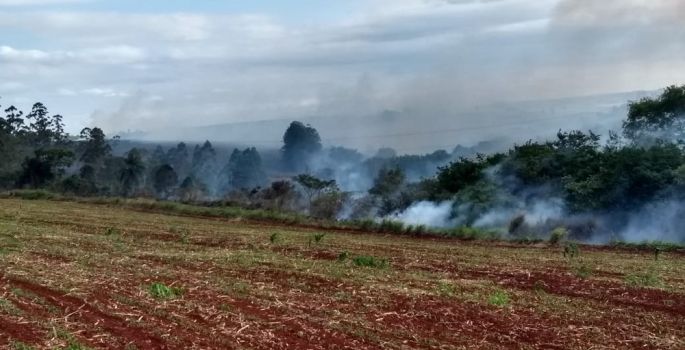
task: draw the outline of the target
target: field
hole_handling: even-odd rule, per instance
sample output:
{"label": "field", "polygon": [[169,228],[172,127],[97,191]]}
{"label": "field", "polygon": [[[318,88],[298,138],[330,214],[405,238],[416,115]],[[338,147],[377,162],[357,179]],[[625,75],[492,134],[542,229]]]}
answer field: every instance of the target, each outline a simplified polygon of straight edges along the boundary
{"label": "field", "polygon": [[581,246],[577,257],[563,256],[563,248],[541,244],[530,246],[488,242],[468,242],[335,231],[226,219],[187,217],[94,204],[0,199],[0,348],[17,349],[407,349],[419,348],[454,349],[542,348],[547,349],[685,349],[685,256],[681,253],[620,250]]}

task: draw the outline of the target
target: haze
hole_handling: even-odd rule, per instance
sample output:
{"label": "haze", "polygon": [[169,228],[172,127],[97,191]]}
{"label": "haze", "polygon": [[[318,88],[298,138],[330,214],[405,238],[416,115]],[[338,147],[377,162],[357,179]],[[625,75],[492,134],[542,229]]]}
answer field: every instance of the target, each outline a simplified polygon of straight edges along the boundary
{"label": "haze", "polygon": [[685,2],[677,0],[471,0],[190,1],[0,0],[0,97],[26,110],[38,99],[63,116],[71,134],[87,126],[100,126],[110,134],[118,133],[147,140],[208,140],[278,147],[284,127],[292,120],[308,121],[320,130],[324,142],[371,149],[389,145],[405,152],[418,152],[495,138],[523,139],[565,128],[614,129],[625,115],[620,109],[626,100],[654,93],[646,91],[685,81]]}

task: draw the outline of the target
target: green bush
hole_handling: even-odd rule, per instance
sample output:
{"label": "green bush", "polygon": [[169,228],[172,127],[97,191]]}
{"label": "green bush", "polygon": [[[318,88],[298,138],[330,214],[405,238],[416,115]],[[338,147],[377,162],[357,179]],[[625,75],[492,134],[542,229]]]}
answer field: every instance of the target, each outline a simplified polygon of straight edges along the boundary
{"label": "green bush", "polygon": [[552,245],[556,245],[558,244],[565,239],[568,235],[568,230],[563,227],[559,227],[555,229],[550,233],[549,243]]}

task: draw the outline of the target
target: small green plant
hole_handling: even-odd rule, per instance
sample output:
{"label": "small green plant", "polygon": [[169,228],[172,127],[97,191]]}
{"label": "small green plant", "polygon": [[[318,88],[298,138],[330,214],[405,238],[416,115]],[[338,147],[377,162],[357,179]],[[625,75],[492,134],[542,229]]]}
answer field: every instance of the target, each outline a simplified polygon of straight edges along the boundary
{"label": "small green plant", "polygon": [[275,244],[280,241],[280,234],[278,233],[272,233],[270,236],[269,241],[270,239],[271,244]]}
{"label": "small green plant", "polygon": [[633,287],[641,287],[656,288],[660,288],[664,286],[664,282],[655,269],[652,267],[643,273],[633,274],[626,276],[625,280],[627,284]]}
{"label": "small green plant", "polygon": [[580,250],[577,244],[573,242],[569,242],[565,245],[563,255],[566,258],[574,259],[580,255]]}
{"label": "small green plant", "polygon": [[388,267],[388,263],[386,259],[381,259],[370,256],[358,256],[353,259],[354,265],[361,267],[384,268]]}
{"label": "small green plant", "polygon": [[185,244],[189,243],[190,235],[190,233],[188,229],[183,227],[179,228],[179,227],[174,226],[170,228],[170,232],[177,235],[179,237],[179,241],[184,244]]}
{"label": "small green plant", "polygon": [[326,235],[325,233],[315,233],[317,234],[313,234],[309,239],[308,245],[311,246],[313,242],[314,243],[317,244],[321,243],[323,239]]}
{"label": "small green plant", "polygon": [[504,307],[508,305],[510,301],[510,299],[509,295],[505,291],[499,290],[490,295],[488,299],[488,302],[492,305],[499,307]]}
{"label": "small green plant", "polygon": [[558,244],[565,239],[568,235],[568,230],[563,227],[559,227],[555,229],[550,233],[549,242],[549,244],[553,245],[557,245]]}
{"label": "small green plant", "polygon": [[456,295],[457,290],[455,286],[448,282],[442,281],[438,283],[437,290],[438,294],[444,297],[452,297]]}
{"label": "small green plant", "polygon": [[347,260],[349,257],[349,253],[346,251],[344,251],[339,254],[337,259],[339,262],[343,262]]}
{"label": "small green plant", "polygon": [[179,288],[169,287],[164,284],[160,283],[153,283],[148,290],[151,295],[155,298],[160,299],[172,299],[178,297],[182,294],[182,290]]}

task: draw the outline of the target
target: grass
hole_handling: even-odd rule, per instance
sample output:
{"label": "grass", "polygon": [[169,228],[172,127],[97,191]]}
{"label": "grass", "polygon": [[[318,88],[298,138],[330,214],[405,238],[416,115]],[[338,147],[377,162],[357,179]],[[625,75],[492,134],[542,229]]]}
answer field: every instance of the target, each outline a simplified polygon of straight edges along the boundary
{"label": "grass", "polygon": [[629,285],[633,287],[658,288],[662,288],[666,285],[663,280],[657,271],[655,267],[650,267],[647,271],[640,273],[636,273],[630,274],[625,277],[625,282]]}
{"label": "grass", "polygon": [[381,259],[371,256],[363,256],[357,256],[352,260],[355,265],[360,267],[364,267],[377,268],[382,269],[387,267],[390,265],[386,259]]}
{"label": "grass", "polygon": [[504,307],[510,304],[510,297],[508,293],[502,290],[497,290],[489,296],[488,301],[489,304],[495,306],[500,307]]}
{"label": "grass", "polygon": [[22,342],[17,341],[13,341],[11,344],[11,349],[16,350],[35,350],[35,348],[29,345]]}
{"label": "grass", "polygon": [[148,291],[151,296],[157,299],[174,299],[179,297],[183,294],[182,289],[168,286],[164,284],[160,283],[153,283],[148,287]]}

